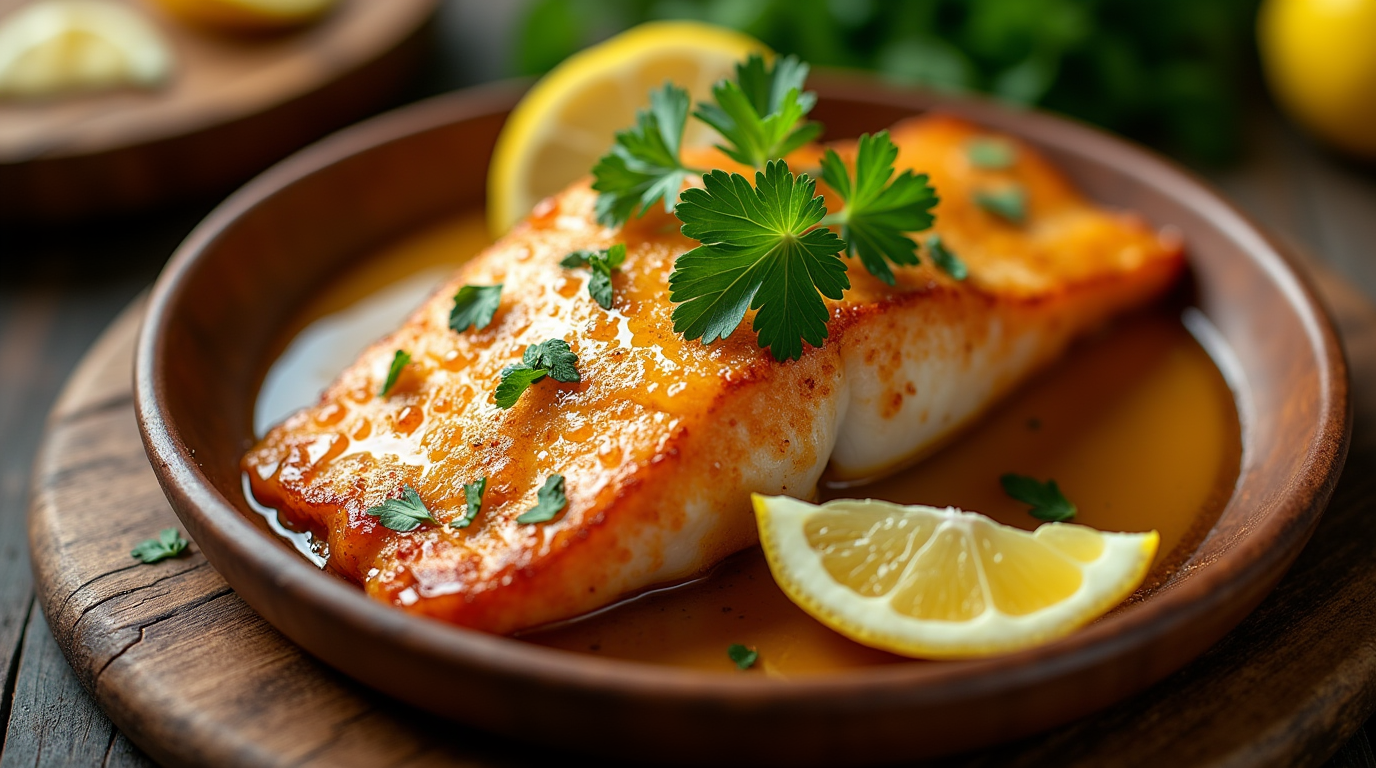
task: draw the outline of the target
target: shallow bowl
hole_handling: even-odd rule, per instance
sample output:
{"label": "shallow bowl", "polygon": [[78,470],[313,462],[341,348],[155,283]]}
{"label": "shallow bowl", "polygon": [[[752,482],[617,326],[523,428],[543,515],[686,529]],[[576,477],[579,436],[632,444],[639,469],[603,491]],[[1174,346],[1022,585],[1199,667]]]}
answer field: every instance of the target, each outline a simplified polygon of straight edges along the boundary
{"label": "shallow bowl", "polygon": [[787,680],[751,675],[719,675],[581,655],[445,625],[392,609],[318,569],[252,523],[238,462],[253,440],[252,415],[257,389],[284,328],[305,300],[356,259],[437,220],[483,204],[488,159],[499,129],[525,86],[504,84],[454,93],[368,121],[307,148],[261,175],[214,211],[183,243],[154,288],[135,359],[138,420],[150,459],[170,502],[205,556],[246,601],[287,636],[330,665],[380,690],[444,716],[527,740],[639,760],[790,765],[869,763],[949,753],[1022,736],[1082,716],[1147,687],[1188,662],[1234,627],[1272,588],[1309,538],[1338,478],[1350,434],[1346,366],[1332,325],[1284,247],[1201,182],[1166,161],[1097,130],[1055,116],[833,76],[816,78],[817,115],[832,137],[852,136],[930,109],[952,112],[1036,144],[1098,202],[1139,211],[1155,225],[1177,227],[1186,241],[1199,305],[1232,350],[1230,371],[1243,427],[1243,457],[1235,492],[1185,565],[1145,598],[1060,641],[1023,652],[977,661],[902,664]]}

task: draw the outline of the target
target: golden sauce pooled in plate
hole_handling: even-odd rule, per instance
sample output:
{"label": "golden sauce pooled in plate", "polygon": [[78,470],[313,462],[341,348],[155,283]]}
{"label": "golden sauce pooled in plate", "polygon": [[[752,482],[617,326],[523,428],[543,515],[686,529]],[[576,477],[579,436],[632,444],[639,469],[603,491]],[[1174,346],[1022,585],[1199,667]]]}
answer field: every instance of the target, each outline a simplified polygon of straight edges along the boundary
{"label": "golden sauce pooled in plate", "polygon": [[[997,478],[1008,471],[1056,481],[1080,510],[1076,522],[1105,531],[1159,531],[1162,543],[1147,588],[1183,561],[1231,496],[1240,463],[1240,427],[1233,395],[1215,363],[1196,337],[1210,341],[1211,330],[1201,313],[1176,306],[1128,318],[1098,336],[1076,345],[1064,359],[1014,394],[953,443],[916,466],[862,486],[820,488],[820,498],[874,497],[906,504],[952,505],[985,514],[1003,523],[1031,529],[1040,523],[1003,492]],[[524,641],[610,657],[720,671],[735,669],[725,650],[735,642],[757,649],[763,673],[781,675],[818,672],[903,660],[852,642],[811,619],[777,588],[757,547],[729,558],[702,579],[640,595],[584,617],[521,634]],[[364,347],[399,324],[448,273],[488,244],[481,213],[473,213],[440,225],[362,262],[306,306],[265,378],[254,415],[257,433],[311,401]],[[267,524],[319,564],[324,555],[309,535],[284,529],[271,509],[259,508]]]}

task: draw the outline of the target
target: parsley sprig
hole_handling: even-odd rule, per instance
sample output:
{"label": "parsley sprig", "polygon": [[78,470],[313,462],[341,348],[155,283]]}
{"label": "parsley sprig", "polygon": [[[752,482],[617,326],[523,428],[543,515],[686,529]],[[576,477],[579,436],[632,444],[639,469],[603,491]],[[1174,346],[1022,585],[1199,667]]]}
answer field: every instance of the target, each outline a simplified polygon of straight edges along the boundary
{"label": "parsley sprig", "polygon": [[752,55],[736,67],[736,79],[723,79],[713,86],[712,92],[716,103],[700,104],[693,115],[715,129],[728,143],[717,147],[734,160],[759,169],[771,160],[783,157],[819,136],[823,126],[814,122],[801,122],[817,102],[815,93],[801,91],[810,67],[793,56],[784,57],[770,67],[760,55]]}
{"label": "parsley sprig", "polygon": [[512,408],[527,388],[548,376],[556,381],[573,383],[581,381],[577,366],[578,356],[571,351],[570,345],[562,339],[550,339],[540,343],[529,345],[523,354],[522,362],[506,366],[501,372],[499,384],[495,392],[495,399],[498,406],[504,409]]}
{"label": "parsley sprig", "polygon": [[[816,102],[815,94],[801,90],[810,68],[795,57],[786,57],[770,65],[757,54],[737,65],[735,80],[723,79],[712,88],[716,103],[699,104],[692,116],[717,130],[727,142],[718,147],[730,157],[758,169],[815,139],[821,133],[821,125],[803,120]],[[662,199],[666,212],[674,212],[685,179],[706,171],[688,167],[681,158],[681,144],[692,102],[687,90],[668,83],[650,93],[650,108],[638,112],[635,127],[617,133],[613,147],[593,167],[593,189],[599,193],[595,206],[597,221],[606,226],[621,226],[634,215],[642,215]]]}
{"label": "parsley sprig", "polygon": [[365,514],[379,518],[379,522],[383,527],[400,532],[408,532],[414,530],[424,523],[434,524],[437,522],[433,517],[415,489],[409,485],[404,485],[402,497],[389,499],[380,504],[366,510]]}
{"label": "parsley sprig", "polygon": [[380,398],[385,397],[396,385],[404,368],[412,361],[410,353],[403,350],[396,350],[390,364],[385,381],[377,395]]}
{"label": "parsley sprig", "polygon": [[562,259],[560,265],[566,268],[588,267],[591,271],[588,289],[591,296],[603,309],[611,309],[613,302],[613,287],[610,274],[624,263],[626,256],[626,247],[624,243],[617,243],[607,249],[597,250],[582,249],[571,252]]}
{"label": "parsley sprig", "polygon": [[503,283],[489,286],[463,285],[453,298],[454,303],[449,318],[449,327],[457,333],[462,333],[471,327],[477,330],[481,330],[490,324],[499,306]]}
{"label": "parsley sprig", "polygon": [[727,654],[731,661],[741,670],[746,670],[754,666],[759,657],[758,651],[741,644],[732,644],[728,647]]}
{"label": "parsley sprig", "polygon": [[175,528],[168,528],[160,531],[158,538],[145,540],[136,545],[131,551],[130,555],[145,564],[157,563],[162,560],[176,557],[186,550],[188,543]]}
{"label": "parsley sprig", "polygon": [[1050,522],[1066,522],[1074,519],[1078,511],[1076,506],[1065,497],[1054,479],[1048,479],[1044,484],[1032,477],[1009,473],[1001,476],[1000,481],[1005,491],[1010,497],[1030,505],[1029,514],[1037,519]]}
{"label": "parsley sprig", "polygon": [[472,524],[481,509],[483,496],[487,485],[487,477],[483,476],[471,483],[467,483],[463,487],[466,505],[464,515],[450,522],[449,527],[455,529],[463,529]]}
{"label": "parsley sprig", "polygon": [[593,168],[594,182],[591,188],[600,193],[594,206],[598,222],[607,226],[621,226],[638,210],[641,215],[662,199],[666,212],[672,212],[685,178],[694,171],[684,166],[680,156],[680,146],[690,106],[690,97],[686,90],[667,83],[661,88],[650,93],[650,109],[637,112],[637,123],[634,128],[616,133],[614,146]]}
{"label": "parsley sprig", "polygon": [[828,309],[819,294],[838,300],[850,285],[844,262],[836,256],[846,244],[827,228],[814,228],[826,213],[822,198],[815,195],[815,183],[807,174],[793,175],[783,161],[772,161],[756,177],[754,186],[743,176],[718,170],[703,177],[704,188],[686,190],[676,212],[683,223],[683,234],[703,244],[679,257],[670,276],[671,301],[679,303],[672,315],[675,332],[709,343],[728,336],[741,323],[748,308],[758,310],[753,323],[761,347],[767,347],[777,360],[800,358],[803,341],[819,346],[827,335]]}
{"label": "parsley sprig", "polygon": [[840,223],[841,235],[846,241],[848,255],[858,256],[868,271],[889,285],[895,284],[895,277],[889,266],[916,266],[919,262],[915,243],[906,233],[923,231],[931,227],[935,217],[930,211],[939,201],[925,174],[915,175],[909,168],[894,178],[898,150],[886,130],[872,135],[864,135],[859,139],[854,175],[834,150],[826,149],[822,164],[822,178],[846,203],[841,210],[827,217],[827,223]]}
{"label": "parsley sprig", "polygon": [[535,506],[516,518],[517,524],[529,524],[547,522],[555,517],[567,506],[568,502],[565,492],[565,480],[563,476],[558,474],[551,474],[546,480],[542,486],[537,492],[537,502]]}
{"label": "parsley sprig", "polygon": [[[702,175],[703,187],[680,190],[692,170],[682,162],[680,149],[690,103],[687,92],[668,84],[652,93],[650,109],[639,112],[635,128],[617,134],[616,144],[594,169],[598,221],[616,227],[660,201],[682,221],[682,233],[702,244],[677,258],[670,280],[675,331],[708,344],[730,335],[753,309],[758,344],[780,361],[800,358],[806,342],[817,347],[827,339],[829,313],[823,297],[838,300],[850,286],[844,254],[858,257],[863,267],[890,286],[897,281],[892,267],[918,265],[917,242],[910,235],[931,228],[937,198],[925,175],[894,169],[898,151],[886,132],[861,137],[853,170],[830,149],[822,163],[822,176],[846,205],[830,215],[809,174],[794,174],[782,157],[819,137],[821,126],[806,119],[817,97],[803,90],[809,67],[791,55],[769,63],[756,54],[736,66],[735,75],[714,85],[711,102],[698,105],[691,115],[715,129],[725,141],[718,147],[732,159],[756,169],[753,186],[748,176],[717,170]],[[937,265],[961,279],[954,259],[934,259]]]}

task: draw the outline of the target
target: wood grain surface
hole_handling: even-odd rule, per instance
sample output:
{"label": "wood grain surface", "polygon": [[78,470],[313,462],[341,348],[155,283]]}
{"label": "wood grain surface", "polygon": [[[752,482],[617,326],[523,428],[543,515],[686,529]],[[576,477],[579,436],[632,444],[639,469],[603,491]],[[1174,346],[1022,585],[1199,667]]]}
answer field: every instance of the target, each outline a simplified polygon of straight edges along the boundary
{"label": "wood grain surface", "polygon": [[[121,316],[79,366],[52,413],[47,440],[36,461],[30,534],[40,606],[78,678],[128,737],[159,762],[176,765],[532,765],[560,757],[435,719],[362,688],[306,656],[242,603],[197,551],[149,567],[132,561],[127,551],[138,541],[177,523],[149,468],[133,421],[128,374],[139,302]],[[1376,451],[1376,308],[1326,272],[1321,285],[1339,320],[1354,365],[1357,425],[1348,470],[1317,534],[1277,591],[1241,626],[1199,660],[1142,695],[1060,730],[994,750],[944,761],[946,766],[1121,765],[1159,766],[1298,766],[1319,764],[1364,722],[1376,701],[1376,587],[1376,566],[1368,545],[1376,535],[1376,478],[1370,471]],[[98,737],[72,749],[101,747]]]}
{"label": "wood grain surface", "polygon": [[[287,34],[251,37],[216,34],[170,17],[150,0],[125,0],[147,16],[166,38],[175,60],[173,78],[159,90],[127,89],[40,100],[0,100],[0,220],[58,218],[132,210],[183,195],[221,191],[325,132],[358,118],[385,102],[415,67],[419,46],[417,34],[438,0],[346,0],[322,21]],[[29,0],[0,0],[1,20]]]}

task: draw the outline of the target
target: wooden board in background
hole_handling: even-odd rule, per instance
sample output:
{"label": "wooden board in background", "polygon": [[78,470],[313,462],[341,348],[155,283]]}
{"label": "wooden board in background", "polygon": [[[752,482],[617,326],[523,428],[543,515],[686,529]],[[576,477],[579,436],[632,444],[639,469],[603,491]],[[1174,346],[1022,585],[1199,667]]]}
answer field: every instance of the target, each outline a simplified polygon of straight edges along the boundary
{"label": "wooden board in background", "polygon": [[[164,527],[178,525],[147,464],[132,413],[130,362],[141,305],[136,303],[112,326],[80,365],[54,410],[45,446],[36,463],[30,533],[39,602],[76,675],[125,734],[158,761],[172,765],[531,766],[569,759],[433,718],[368,690],[306,656],[245,605],[197,552],[147,567],[130,560],[128,548]],[[1376,527],[1376,309],[1339,280],[1324,273],[1319,283],[1338,320],[1351,357],[1356,425],[1347,468],[1317,533],[1279,588],[1241,626],[1193,664],[1144,693],[1095,716],[1022,742],[940,762],[948,768],[984,766],[1317,766],[1364,722],[1376,700],[1376,559],[1371,556]]]}
{"label": "wooden board in background", "polygon": [[[175,58],[173,80],[161,90],[122,90],[35,101],[0,100],[0,220],[53,219],[132,210],[186,195],[223,191],[326,132],[364,116],[393,97],[419,60],[421,29],[439,0],[344,0],[323,20],[287,34],[253,37],[229,36],[190,26],[165,14],[150,0],[124,0],[146,14],[166,38]],[[30,0],[0,0],[1,20]]]}

